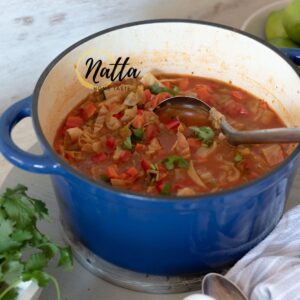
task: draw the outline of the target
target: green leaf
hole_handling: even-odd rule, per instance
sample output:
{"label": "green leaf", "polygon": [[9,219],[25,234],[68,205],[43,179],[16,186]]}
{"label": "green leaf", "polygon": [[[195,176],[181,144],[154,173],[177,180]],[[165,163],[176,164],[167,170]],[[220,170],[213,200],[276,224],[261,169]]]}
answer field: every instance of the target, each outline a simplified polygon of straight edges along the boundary
{"label": "green leaf", "polygon": [[48,264],[48,259],[45,254],[46,253],[33,253],[27,260],[25,266],[25,271],[28,272],[29,272],[37,270],[41,270],[47,266]]}
{"label": "green leaf", "polygon": [[132,136],[135,141],[141,141],[143,139],[144,133],[144,132],[143,128],[137,128],[132,130],[133,132],[133,136]]}
{"label": "green leaf", "polygon": [[237,153],[234,157],[234,161],[237,162],[239,162],[243,160],[243,156],[239,153]]}
{"label": "green leaf", "polygon": [[215,134],[212,128],[207,126],[200,127],[192,126],[190,127],[189,127],[193,132],[197,138],[201,140],[206,144],[209,146],[210,145],[211,145],[215,136]]}
{"label": "green leaf", "polygon": [[166,87],[161,86],[157,83],[154,84],[150,87],[151,93],[156,95],[163,92],[167,92],[174,96],[176,96],[179,92],[180,91],[179,87],[175,86],[171,89]]}
{"label": "green leaf", "polygon": [[129,136],[127,137],[126,138],[123,144],[123,148],[127,150],[132,150],[133,146],[132,144],[131,137]]}
{"label": "green leaf", "polygon": [[163,186],[162,191],[161,189],[161,194],[164,195],[170,195],[171,193],[171,184],[169,183],[165,183]]}
{"label": "green leaf", "polygon": [[163,160],[163,163],[168,170],[172,170],[177,167],[180,168],[188,168],[189,164],[188,161],[179,156],[175,155],[172,155]]}
{"label": "green leaf", "polygon": [[14,222],[10,220],[8,220],[1,218],[0,221],[0,253],[2,253],[11,249],[19,246],[21,244],[10,237],[14,229]]}
{"label": "green leaf", "polygon": [[22,273],[24,268],[22,264],[18,261],[7,261],[3,267],[3,279],[2,277],[3,282],[6,282],[9,286],[17,281],[18,281]]}
{"label": "green leaf", "polygon": [[21,242],[32,239],[33,236],[32,235],[30,231],[26,230],[18,229],[20,230],[16,230],[11,236],[12,239],[17,242]]}
{"label": "green leaf", "polygon": [[22,195],[17,194],[17,195],[13,197],[11,195],[3,204],[4,209],[5,207],[6,212],[10,219],[17,221],[19,227],[23,228],[27,226],[31,223],[35,223],[35,214],[34,207],[27,197],[25,197]]}
{"label": "green leaf", "polygon": [[1,300],[15,300],[17,297],[18,296],[18,292],[16,288],[13,288],[2,297],[1,296]]}
{"label": "green leaf", "polygon": [[45,203],[40,200],[36,199],[32,199],[32,202],[34,206],[35,210],[35,211],[39,216],[41,218],[45,218],[43,217],[48,216],[48,210]]}
{"label": "green leaf", "polygon": [[58,266],[62,266],[63,267],[67,270],[71,270],[73,266],[73,259],[72,252],[70,247],[60,248],[60,256],[58,264]]}
{"label": "green leaf", "polygon": [[26,281],[33,280],[41,287],[43,287],[47,286],[49,282],[51,277],[46,273],[42,271],[35,271],[31,272],[27,272],[23,273],[22,279],[26,282]]}
{"label": "green leaf", "polygon": [[48,243],[47,243],[43,245],[39,246],[39,249],[41,249],[47,258],[50,259],[54,257],[59,251],[59,247],[55,244],[50,242]]}

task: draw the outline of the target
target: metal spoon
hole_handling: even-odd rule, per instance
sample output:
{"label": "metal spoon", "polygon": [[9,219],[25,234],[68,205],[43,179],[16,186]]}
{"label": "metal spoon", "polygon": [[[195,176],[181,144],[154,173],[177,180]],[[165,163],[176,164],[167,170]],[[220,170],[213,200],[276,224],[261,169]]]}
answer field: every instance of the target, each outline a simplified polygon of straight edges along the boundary
{"label": "metal spoon", "polygon": [[211,115],[214,120],[218,122],[221,130],[231,144],[248,144],[271,143],[287,143],[300,142],[300,128],[279,128],[269,129],[251,130],[241,131],[237,130],[230,125],[226,120],[226,118],[215,109],[211,107],[202,100],[194,97],[188,96],[176,96],[174,97],[170,97],[163,101],[156,107],[154,111],[158,114],[164,110],[170,108],[170,107],[177,108],[181,111],[189,110],[189,114],[193,113],[195,114],[199,113],[199,110],[204,111]]}
{"label": "metal spoon", "polygon": [[217,300],[248,300],[248,299],[245,295],[238,287],[238,286],[231,281],[225,277],[219,274],[215,273],[209,273],[203,278],[202,285],[202,292],[206,295],[210,296],[216,299]]}

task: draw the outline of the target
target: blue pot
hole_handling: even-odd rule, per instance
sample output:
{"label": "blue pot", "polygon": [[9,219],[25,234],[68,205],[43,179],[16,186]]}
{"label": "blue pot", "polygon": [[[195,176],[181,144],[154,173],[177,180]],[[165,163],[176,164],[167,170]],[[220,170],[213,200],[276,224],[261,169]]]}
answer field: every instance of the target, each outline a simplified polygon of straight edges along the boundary
{"label": "blue pot", "polygon": [[[12,164],[31,172],[50,174],[53,182],[60,208],[61,217],[68,225],[76,237],[95,254],[107,261],[121,267],[144,273],[167,275],[189,274],[220,269],[233,263],[264,238],[275,226],[282,215],[299,155],[299,147],[278,167],[264,177],[242,186],[214,194],[181,198],[147,196],[113,188],[93,181],[71,167],[56,154],[51,145],[57,128],[67,114],[89,91],[78,81],[74,69],[79,56],[92,48],[102,48],[115,57],[130,56],[132,60],[141,70],[158,69],[163,72],[188,73],[229,81],[265,99],[290,126],[300,126],[300,80],[296,70],[279,50],[235,29],[210,23],[181,20],[153,20],[123,25],[97,33],[73,45],[57,57],[44,71],[35,88],[33,96],[16,103],[3,113],[0,120],[0,151]],[[18,148],[11,139],[11,129],[23,118],[31,115],[38,139],[44,151],[43,155],[33,155]]]}

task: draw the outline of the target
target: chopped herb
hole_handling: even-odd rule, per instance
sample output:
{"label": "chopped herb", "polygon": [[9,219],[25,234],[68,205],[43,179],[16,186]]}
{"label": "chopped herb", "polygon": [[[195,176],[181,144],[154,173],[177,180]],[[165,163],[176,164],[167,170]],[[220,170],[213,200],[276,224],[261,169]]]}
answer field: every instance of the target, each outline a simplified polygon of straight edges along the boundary
{"label": "chopped herb", "polygon": [[131,130],[133,131],[133,135],[132,138],[136,141],[141,141],[143,139],[144,133],[144,129],[142,128],[138,128]]}
{"label": "chopped herb", "polygon": [[174,96],[175,96],[180,92],[179,87],[175,86],[171,89],[166,87],[161,87],[158,83],[154,83],[156,84],[153,84],[150,88],[152,94],[158,94],[163,92],[167,92]]}
{"label": "chopped herb", "polygon": [[213,140],[215,136],[215,134],[212,128],[207,126],[200,127],[192,126],[190,127],[188,127],[192,130],[196,137],[202,141],[203,141],[203,143],[209,146],[213,143]]}
{"label": "chopped herb", "polygon": [[100,179],[107,183],[110,183],[110,177],[104,174],[103,175],[102,174],[100,178],[102,178]]}
{"label": "chopped herb", "polygon": [[172,170],[177,167],[180,168],[188,168],[189,164],[188,161],[179,156],[173,155],[172,155],[163,160],[163,162],[165,166],[168,170]]}
{"label": "chopped herb", "polygon": [[131,150],[133,149],[132,140],[131,142],[131,137],[130,136],[126,137],[126,138],[123,144],[123,148],[127,150]]}
{"label": "chopped herb", "polygon": [[48,217],[48,211],[45,204],[41,200],[33,199],[26,194],[27,188],[22,185],[18,185],[12,189],[8,188],[3,195],[0,195],[0,262],[1,266],[0,285],[0,299],[14,300],[18,294],[16,287],[19,282],[33,280],[41,287],[45,287],[51,280],[54,284],[57,292],[57,299],[60,299],[60,292],[57,280],[44,270],[47,266],[51,259],[57,256],[58,260],[58,265],[68,269],[72,268],[72,256],[70,247],[62,247],[51,241],[48,236],[44,234],[37,228],[37,221]]}
{"label": "chopped herb", "polygon": [[237,162],[239,162],[243,160],[243,156],[239,153],[237,153],[234,157],[234,161]]}
{"label": "chopped herb", "polygon": [[161,193],[163,195],[170,195],[171,193],[171,184],[169,183],[165,183],[162,188]]}
{"label": "chopped herb", "polygon": [[150,167],[147,172],[148,177],[147,178],[147,179],[150,184],[152,184],[157,181],[159,180],[160,175],[157,164],[153,164],[153,162],[150,166]]}

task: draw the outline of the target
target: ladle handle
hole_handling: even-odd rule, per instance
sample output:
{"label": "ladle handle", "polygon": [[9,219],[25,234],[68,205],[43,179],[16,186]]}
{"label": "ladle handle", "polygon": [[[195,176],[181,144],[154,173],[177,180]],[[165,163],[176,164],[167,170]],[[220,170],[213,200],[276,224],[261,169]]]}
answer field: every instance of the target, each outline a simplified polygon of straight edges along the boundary
{"label": "ladle handle", "polygon": [[300,142],[300,128],[280,128],[266,129],[243,131],[239,131],[233,128],[226,120],[222,119],[221,123],[221,127],[222,131],[226,136],[231,144],[249,144],[272,143],[294,143]]}

